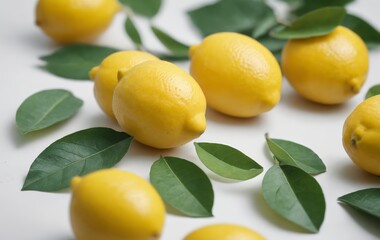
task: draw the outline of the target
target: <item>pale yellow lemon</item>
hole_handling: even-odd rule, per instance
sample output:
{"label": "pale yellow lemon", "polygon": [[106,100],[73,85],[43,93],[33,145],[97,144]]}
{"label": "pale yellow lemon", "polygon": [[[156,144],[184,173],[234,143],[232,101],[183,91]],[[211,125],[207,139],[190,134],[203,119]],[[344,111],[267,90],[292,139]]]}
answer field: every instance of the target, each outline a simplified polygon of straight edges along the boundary
{"label": "pale yellow lemon", "polygon": [[324,36],[302,39],[289,40],[285,46],[282,53],[282,66],[284,74],[290,83],[298,93],[307,99],[318,103],[327,104],[338,104],[346,101],[359,92],[366,78],[368,70],[368,52],[365,44],[357,34],[345,27],[339,26],[329,34]]}
{"label": "pale yellow lemon", "polygon": [[120,10],[120,6],[117,0],[38,0],[36,8],[36,23],[43,31],[47,35],[59,43],[71,43],[91,41],[107,29],[116,13]]}
{"label": "pale yellow lemon", "polygon": [[224,32],[213,34],[207,37],[198,45],[192,46],[190,50],[190,72],[199,84],[204,92],[209,106],[218,111],[231,116],[240,117],[252,117],[268,111],[274,107],[280,100],[282,77],[279,65],[272,53],[257,41],[247,36],[237,33]]}
{"label": "pale yellow lemon", "polygon": [[231,224],[212,224],[214,225],[209,225],[198,229],[192,232],[183,239],[185,240],[263,240],[265,238],[258,233],[248,228],[242,226]]}
{"label": "pale yellow lemon", "polygon": [[103,111],[110,117],[115,118],[112,110],[112,103],[113,93],[115,88],[118,81],[118,73],[121,69],[125,71],[145,61],[152,60],[158,60],[158,58],[148,53],[140,51],[120,51],[112,54],[105,58],[100,65],[93,68],[89,73],[90,78],[94,81],[94,94],[98,104]]}
{"label": "pale yellow lemon", "polygon": [[124,131],[133,136],[138,141],[146,145],[156,148],[171,148],[179,146],[188,142],[196,138],[204,132],[206,127],[205,113],[206,109],[206,101],[203,92],[197,83],[186,71],[171,63],[164,61],[147,61],[138,65],[123,73],[120,73],[121,78],[115,89],[113,99],[113,111],[120,126]]}
{"label": "pale yellow lemon", "polygon": [[132,173],[115,169],[108,169],[94,172],[82,177],[74,177],[71,183],[72,195],[70,209],[70,216],[72,228],[75,236],[77,240],[158,240],[161,234],[165,217],[165,208],[163,202],[157,192],[149,182],[142,178]]}
{"label": "pale yellow lemon", "polygon": [[348,155],[357,166],[366,171],[372,174],[380,176],[380,102],[380,94],[369,98],[359,104],[347,118],[344,124],[343,131],[343,145]]}

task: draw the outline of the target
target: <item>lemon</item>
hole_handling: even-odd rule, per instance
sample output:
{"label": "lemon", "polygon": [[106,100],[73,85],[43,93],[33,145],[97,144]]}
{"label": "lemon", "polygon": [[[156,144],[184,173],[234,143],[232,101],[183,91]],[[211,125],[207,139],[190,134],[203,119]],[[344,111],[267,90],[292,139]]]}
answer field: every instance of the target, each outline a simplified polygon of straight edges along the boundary
{"label": "lemon", "polygon": [[348,155],[357,166],[366,171],[372,174],[380,176],[380,99],[380,94],[367,99],[358,105],[347,118],[344,124],[343,131],[343,145]]}
{"label": "lemon", "polygon": [[264,237],[254,231],[242,226],[230,224],[216,224],[203,227],[194,231],[185,237],[184,240],[264,240]]}
{"label": "lemon", "polygon": [[39,0],[36,9],[36,23],[43,31],[47,35],[59,43],[70,43],[91,41],[103,32],[108,27],[116,13],[120,10],[120,6],[117,0]]}
{"label": "lemon", "polygon": [[318,103],[327,104],[338,104],[346,101],[359,92],[366,78],[368,70],[368,51],[365,44],[358,35],[347,28],[340,26],[327,35],[305,39],[289,40],[285,46],[282,53],[282,65],[284,74],[290,83],[298,93],[307,99]]}
{"label": "lemon", "polygon": [[204,92],[209,106],[218,111],[231,116],[240,117],[251,117],[256,116],[271,109],[279,102],[280,98],[282,76],[279,65],[271,52],[258,42],[251,38],[241,34],[225,32],[213,34],[205,38],[201,44],[190,47],[190,72],[199,84]]}
{"label": "lemon", "polygon": [[113,93],[115,88],[118,81],[117,75],[119,70],[122,69],[125,71],[142,62],[150,60],[158,60],[158,58],[148,53],[140,51],[121,51],[112,54],[105,58],[100,65],[93,68],[89,73],[90,78],[94,81],[94,94],[98,104],[103,111],[110,117],[115,118],[112,110],[112,103]]}
{"label": "lemon", "polygon": [[156,240],[160,237],[165,217],[165,207],[159,195],[150,183],[138,176],[128,172],[115,169],[108,169],[94,172],[82,177],[74,177],[71,182],[72,194],[70,209],[71,224],[77,240]]}
{"label": "lemon", "polygon": [[187,72],[173,64],[165,61],[146,61],[121,74],[121,79],[115,89],[113,99],[113,111],[117,121],[123,130],[134,137],[138,141],[146,145],[156,148],[171,148],[176,147],[188,142],[202,134],[206,127],[205,113],[206,109],[206,101],[203,92],[197,83]]}

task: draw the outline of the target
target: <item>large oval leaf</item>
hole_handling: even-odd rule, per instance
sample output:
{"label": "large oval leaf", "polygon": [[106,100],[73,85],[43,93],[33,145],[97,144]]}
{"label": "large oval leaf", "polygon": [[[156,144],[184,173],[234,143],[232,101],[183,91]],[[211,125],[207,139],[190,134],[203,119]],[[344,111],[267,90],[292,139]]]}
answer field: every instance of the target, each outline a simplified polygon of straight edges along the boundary
{"label": "large oval leaf", "polygon": [[185,215],[193,217],[208,217],[212,216],[212,210],[214,198],[213,188],[209,179],[205,173],[197,166],[193,163],[184,159],[172,157],[162,157],[152,165],[150,172],[150,180],[166,203],[170,205]]}
{"label": "large oval leaf", "polygon": [[357,16],[349,14],[347,14],[342,24],[343,25],[349,28],[359,35],[369,48],[373,48],[380,45],[380,32],[373,26],[361,18]]}
{"label": "large oval leaf", "polygon": [[285,140],[279,139],[274,139],[270,138],[266,135],[267,144],[270,150],[278,161],[281,163],[291,165],[300,168],[310,174],[318,174],[326,171],[326,167],[323,162],[315,152],[308,148],[304,146],[297,143]]}
{"label": "large oval leaf", "polygon": [[321,187],[315,179],[307,173],[296,167],[288,165],[278,166],[280,165],[275,165],[268,170],[264,177],[262,185],[262,191],[265,199],[271,208],[285,218],[305,229],[312,232],[318,232],[321,225],[324,219],[325,211],[325,199]]}
{"label": "large oval leaf", "polygon": [[261,166],[252,159],[238,150],[229,146],[221,144],[213,143],[194,143],[199,158],[204,164],[204,165],[212,171],[221,176],[227,178],[239,180],[245,180],[250,179],[260,174],[263,170],[262,166]]}
{"label": "large oval leaf", "polygon": [[74,115],[83,104],[83,101],[77,98],[69,91],[61,89],[52,89],[38,92],[27,98],[19,107],[16,114],[16,124],[20,132],[24,134],[46,128],[69,118]]}
{"label": "large oval leaf", "polygon": [[289,26],[281,26],[273,30],[270,34],[274,37],[282,39],[298,39],[307,38],[325,35],[333,31],[343,20],[347,11],[342,7],[324,7],[326,8],[321,8],[308,13],[302,16],[295,21]]}
{"label": "large oval leaf", "polygon": [[375,217],[380,218],[380,188],[368,188],[370,189],[365,189],[350,193],[345,195],[338,198],[338,200],[345,203],[354,208],[364,212]]}
{"label": "large oval leaf", "polygon": [[43,68],[49,72],[53,74],[64,78],[80,80],[89,80],[88,72],[95,66],[99,65],[104,58],[119,50],[112,48],[92,45],[82,44],[75,44],[71,45],[68,45],[61,48],[49,55],[39,58],[47,63]]}
{"label": "large oval leaf", "polygon": [[126,133],[118,132],[108,128],[91,128],[71,134],[60,139],[53,143],[42,152],[35,160],[31,166],[22,190],[34,190],[50,192],[60,190],[68,187],[73,176],[81,176],[96,170],[112,167],[121,160],[128,150],[131,142],[133,138]]}

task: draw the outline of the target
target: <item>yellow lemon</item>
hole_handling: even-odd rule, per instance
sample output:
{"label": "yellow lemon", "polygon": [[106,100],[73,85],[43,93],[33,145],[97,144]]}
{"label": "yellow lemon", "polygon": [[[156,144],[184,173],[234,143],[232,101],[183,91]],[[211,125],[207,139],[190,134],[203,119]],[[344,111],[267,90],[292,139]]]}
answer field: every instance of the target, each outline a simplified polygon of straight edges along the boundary
{"label": "yellow lemon", "polygon": [[203,92],[197,83],[187,72],[173,64],[165,61],[146,61],[121,74],[121,79],[115,89],[113,100],[113,111],[118,123],[124,131],[133,136],[138,141],[149,146],[157,148],[171,148],[179,146],[197,137],[204,132],[206,125],[205,115],[206,105],[206,101]]}
{"label": "yellow lemon", "polygon": [[327,35],[305,39],[289,40],[285,46],[282,53],[282,65],[284,74],[290,83],[298,93],[307,99],[318,103],[327,104],[338,104],[344,102],[360,91],[362,85],[366,79],[368,68],[368,51],[365,44],[359,36],[347,28],[340,26]]}
{"label": "yellow lemon", "polygon": [[92,40],[102,33],[110,24],[115,14],[120,10],[120,6],[117,0],[39,0],[36,9],[36,23],[43,31],[43,32],[56,41],[62,43],[84,42]]}
{"label": "yellow lemon", "polygon": [[121,69],[127,70],[140,63],[150,60],[158,60],[158,58],[148,53],[139,51],[121,51],[110,55],[104,59],[100,65],[95,67],[90,71],[89,75],[92,80],[94,80],[94,94],[98,104],[103,111],[109,116],[115,118],[112,110],[112,103],[113,93],[115,88],[118,81],[118,71]]}
{"label": "yellow lemon", "polygon": [[258,115],[271,109],[279,102],[280,98],[282,76],[279,65],[271,52],[258,42],[251,38],[241,34],[225,32],[213,34],[205,38],[201,44],[190,47],[190,73],[194,77],[201,87],[206,97],[208,105],[214,109],[225,114],[237,117],[252,117]]}
{"label": "yellow lemon", "polygon": [[94,172],[87,175],[82,178],[78,177],[74,177],[71,183],[72,191],[72,196],[70,208],[71,225],[77,240],[156,240],[160,237],[165,217],[165,207],[159,195],[150,183],[138,176],[128,172],[114,169],[107,169]]}
{"label": "yellow lemon", "polygon": [[380,176],[380,103],[380,94],[367,99],[358,105],[348,117],[344,123],[343,132],[343,145],[347,153],[355,164],[362,169],[372,174]]}
{"label": "yellow lemon", "polygon": [[203,227],[194,231],[185,237],[184,240],[264,240],[264,237],[254,231],[242,226],[230,224],[216,224]]}

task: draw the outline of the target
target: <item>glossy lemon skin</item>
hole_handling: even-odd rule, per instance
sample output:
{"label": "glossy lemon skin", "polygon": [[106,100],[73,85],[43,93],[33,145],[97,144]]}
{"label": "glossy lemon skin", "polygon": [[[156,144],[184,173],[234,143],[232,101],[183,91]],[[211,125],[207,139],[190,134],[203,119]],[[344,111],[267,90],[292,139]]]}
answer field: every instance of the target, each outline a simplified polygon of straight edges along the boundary
{"label": "glossy lemon skin", "polygon": [[67,43],[86,42],[94,40],[98,36],[107,29],[116,13],[120,10],[120,6],[117,0],[39,0],[36,7],[36,23],[43,31],[47,35],[57,42],[66,44]]}
{"label": "glossy lemon skin", "polygon": [[194,77],[201,87],[206,97],[208,105],[214,109],[225,114],[236,117],[252,117],[268,111],[274,107],[280,100],[282,77],[281,71],[279,65],[271,52],[258,42],[251,38],[241,34],[235,33],[225,32],[213,34],[205,38],[201,44],[191,47],[190,52],[190,73]]}
{"label": "glossy lemon skin", "polygon": [[264,237],[252,230],[242,226],[230,224],[216,224],[203,227],[194,231],[185,237],[184,240],[264,240]]}
{"label": "glossy lemon skin", "polygon": [[367,47],[360,37],[347,28],[340,26],[328,35],[306,39],[289,40],[283,49],[282,58],[282,66],[284,74],[290,83],[299,94],[312,101],[323,104],[338,104],[346,101],[359,92],[367,77],[369,60]]}
{"label": "glossy lemon skin", "polygon": [[205,131],[206,125],[205,115],[206,107],[206,101],[203,92],[197,83],[187,72],[173,64],[165,61],[147,61],[132,68],[124,73],[116,87],[113,98],[113,111],[120,126],[124,131],[133,136],[138,141],[146,145],[159,149],[172,148],[182,145],[199,136]]}
{"label": "glossy lemon skin", "polygon": [[71,225],[77,240],[154,240],[159,239],[165,219],[165,207],[159,195],[150,183],[134,174],[124,171],[112,169],[98,171],[87,175],[82,178],[76,177],[71,181],[72,195],[70,210]]}
{"label": "glossy lemon skin", "polygon": [[112,118],[115,118],[112,110],[112,101],[114,90],[117,84],[118,80],[118,72],[121,70],[126,71],[140,63],[151,60],[160,60],[156,57],[148,53],[140,51],[121,51],[112,54],[105,58],[100,65],[93,68],[89,73],[90,78],[94,81],[94,94],[98,104],[105,113]]}
{"label": "glossy lemon skin", "polygon": [[347,153],[353,162],[360,168],[374,175],[380,176],[380,99],[380,94],[369,98],[359,104],[347,118],[344,124],[343,131],[343,145]]}

